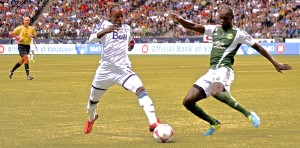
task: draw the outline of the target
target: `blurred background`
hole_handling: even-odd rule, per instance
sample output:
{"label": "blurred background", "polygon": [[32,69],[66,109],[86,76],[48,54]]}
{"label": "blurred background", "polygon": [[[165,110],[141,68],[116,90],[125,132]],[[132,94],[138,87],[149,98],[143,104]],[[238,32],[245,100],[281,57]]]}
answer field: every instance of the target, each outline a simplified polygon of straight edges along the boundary
{"label": "blurred background", "polygon": [[[38,39],[48,39],[53,40],[57,39],[78,40],[85,42],[96,24],[101,19],[109,20],[109,8],[114,3],[119,3],[124,8],[124,21],[132,27],[132,36],[139,42],[174,42],[167,39],[172,38],[188,38],[193,41],[193,37],[198,42],[206,42],[206,38],[196,32],[185,29],[168,18],[168,13],[175,13],[180,15],[184,18],[194,22],[206,25],[218,23],[218,8],[220,4],[228,4],[233,8],[235,16],[234,19],[234,25],[246,31],[255,38],[272,39],[276,42],[284,42],[286,38],[300,38],[300,0],[0,0],[0,39],[2,44],[13,43],[8,33],[16,27],[22,24],[23,17],[28,16],[31,18],[31,25],[35,27],[38,35]],[[150,40],[142,41],[146,38],[152,38],[155,40]]]}

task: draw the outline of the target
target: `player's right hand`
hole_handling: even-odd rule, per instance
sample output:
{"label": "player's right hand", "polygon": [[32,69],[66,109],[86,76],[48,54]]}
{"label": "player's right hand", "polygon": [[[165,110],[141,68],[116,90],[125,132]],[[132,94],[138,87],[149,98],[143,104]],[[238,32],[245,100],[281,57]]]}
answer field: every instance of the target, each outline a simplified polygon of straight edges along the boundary
{"label": "player's right hand", "polygon": [[175,13],[171,13],[170,15],[169,13],[169,17],[174,21],[178,21],[180,17],[176,14]]}
{"label": "player's right hand", "polygon": [[107,28],[107,31],[108,33],[113,32],[117,32],[120,28],[120,26],[116,24],[114,24],[110,26]]}
{"label": "player's right hand", "polygon": [[114,25],[111,25],[106,29],[102,31],[97,33],[97,37],[99,40],[102,36],[102,35],[113,32],[117,32],[120,28],[120,26],[116,24],[112,24]]}

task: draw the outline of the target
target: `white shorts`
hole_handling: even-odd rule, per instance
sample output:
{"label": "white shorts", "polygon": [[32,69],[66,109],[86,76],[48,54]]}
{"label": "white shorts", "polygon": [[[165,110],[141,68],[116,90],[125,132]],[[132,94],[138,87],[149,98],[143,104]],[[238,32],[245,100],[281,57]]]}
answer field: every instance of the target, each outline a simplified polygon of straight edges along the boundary
{"label": "white shorts", "polygon": [[228,67],[220,67],[222,68],[213,69],[209,69],[209,71],[204,75],[197,80],[194,84],[195,84],[203,88],[205,92],[207,97],[211,96],[211,84],[214,82],[219,82],[223,84],[226,90],[226,91],[230,92],[230,88],[232,83],[234,79],[234,73],[232,69]]}
{"label": "white shorts", "polygon": [[108,89],[115,84],[117,84],[123,87],[128,90],[133,91],[131,92],[136,93],[136,90],[143,85],[140,79],[136,74],[135,72],[131,71],[130,67],[118,67],[102,66],[100,65],[96,71],[96,73],[94,79],[92,83],[93,87],[95,87],[99,89],[107,90]]}

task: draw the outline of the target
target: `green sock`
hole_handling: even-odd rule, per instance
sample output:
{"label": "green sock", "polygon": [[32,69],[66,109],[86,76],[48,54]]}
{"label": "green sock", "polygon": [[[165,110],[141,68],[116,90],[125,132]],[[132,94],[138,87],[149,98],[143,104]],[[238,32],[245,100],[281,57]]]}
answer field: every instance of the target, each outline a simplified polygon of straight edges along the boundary
{"label": "green sock", "polygon": [[186,108],[193,113],[193,114],[202,119],[208,122],[212,125],[215,125],[217,120],[212,117],[203,110],[198,106],[195,104],[196,105],[192,105]]}
{"label": "green sock", "polygon": [[237,110],[242,113],[247,117],[250,115],[250,112],[243,106],[236,101],[230,94],[226,92],[222,92],[219,97],[219,100],[225,103],[231,107]]}

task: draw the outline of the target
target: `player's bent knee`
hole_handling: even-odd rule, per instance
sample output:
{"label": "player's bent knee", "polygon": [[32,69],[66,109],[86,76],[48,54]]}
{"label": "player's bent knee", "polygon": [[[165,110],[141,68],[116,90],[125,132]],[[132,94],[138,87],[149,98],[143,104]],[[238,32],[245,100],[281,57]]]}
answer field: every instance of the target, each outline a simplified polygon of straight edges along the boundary
{"label": "player's bent knee", "polygon": [[23,58],[21,57],[18,62],[21,66],[24,62]]}
{"label": "player's bent knee", "polygon": [[139,87],[136,91],[136,93],[137,95],[141,93],[141,92],[146,90],[144,86]]}
{"label": "player's bent knee", "polygon": [[194,101],[192,101],[192,99],[185,97],[182,102],[183,105],[187,108],[188,108],[195,105],[196,102]]}
{"label": "player's bent knee", "polygon": [[28,56],[26,55],[24,56],[23,57],[24,63],[27,64],[28,64],[29,60]]}
{"label": "player's bent knee", "polygon": [[100,99],[106,91],[106,89],[103,89],[92,86],[90,96],[90,100],[94,101],[95,102],[99,101]]}
{"label": "player's bent knee", "polygon": [[212,91],[211,94],[213,97],[218,99],[222,92],[220,91]]}

